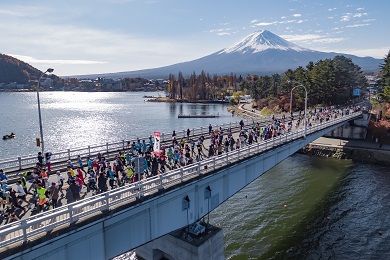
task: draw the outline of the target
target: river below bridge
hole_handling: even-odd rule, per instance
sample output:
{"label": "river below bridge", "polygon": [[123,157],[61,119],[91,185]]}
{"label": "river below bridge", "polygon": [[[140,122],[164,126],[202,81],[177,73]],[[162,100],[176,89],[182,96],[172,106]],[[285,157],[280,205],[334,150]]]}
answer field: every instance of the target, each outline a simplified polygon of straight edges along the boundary
{"label": "river below bridge", "polygon": [[[232,260],[261,259],[344,259],[390,259],[390,221],[389,217],[390,199],[390,173],[389,168],[371,164],[355,163],[351,161],[326,158],[312,157],[300,154],[295,154],[264,174],[213,211],[210,215],[210,223],[223,229],[225,246],[225,258]],[[116,258],[119,259],[138,259],[132,252]]]}
{"label": "river below bridge", "polygon": [[390,259],[390,221],[389,217],[390,199],[390,172],[388,168],[384,167],[328,158],[318,158],[297,154],[290,157],[266,173],[219,207],[210,215],[210,223],[222,227],[225,237],[225,255],[227,259]]}
{"label": "river below bridge", "polygon": [[[318,158],[297,154],[290,157],[263,175],[216,209],[210,215],[210,223],[222,228],[225,236],[225,259],[390,259],[390,220],[388,216],[390,205],[390,170],[385,167],[327,158]],[[189,104],[155,103],[145,102],[142,95],[158,95],[158,93],[89,93],[67,92],[41,92],[41,102],[43,129],[47,149],[54,151],[135,137],[148,135],[156,131],[167,132],[212,124],[226,123],[240,118],[232,118],[226,110],[226,105],[208,104]],[[38,116],[35,93],[0,93],[2,112],[0,116],[3,135],[13,131],[16,135],[15,139],[3,141],[0,146],[0,158],[12,158],[18,155],[36,154],[39,150],[35,145],[35,138],[39,136]],[[187,114],[192,113],[214,114],[219,112],[222,117],[209,119],[177,119],[179,113]],[[129,259],[126,255],[119,259]]]}

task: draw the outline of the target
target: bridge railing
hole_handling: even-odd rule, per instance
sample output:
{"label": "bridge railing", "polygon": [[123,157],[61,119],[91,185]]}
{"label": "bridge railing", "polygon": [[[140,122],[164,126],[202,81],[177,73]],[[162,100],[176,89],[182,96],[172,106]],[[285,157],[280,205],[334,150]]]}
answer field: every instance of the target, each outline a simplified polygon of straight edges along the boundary
{"label": "bridge railing", "polygon": [[[133,139],[116,141],[112,142],[107,142],[103,144],[98,144],[86,147],[67,148],[69,149],[56,152],[52,152],[51,161],[54,162],[65,162],[68,160],[75,160],[79,154],[82,159],[93,156],[96,156],[99,152],[103,154],[108,154],[123,150],[130,144],[137,141],[137,139],[144,140],[149,140],[150,135],[146,137],[141,137]],[[37,155],[24,155],[16,158],[2,159],[0,161],[0,169],[3,169],[5,172],[17,170],[30,169],[36,165],[37,161]],[[225,129],[230,128],[235,129],[240,128],[239,121],[215,125],[213,125],[213,129],[219,129],[219,127]],[[208,133],[208,126],[206,127],[191,128],[190,137],[197,136]],[[172,132],[170,133],[161,133],[161,142],[166,142],[171,140],[172,136]],[[176,131],[176,138],[179,139],[187,137],[186,129],[184,130]],[[263,122],[271,119],[268,117],[262,119],[256,120],[253,122]],[[252,119],[244,119],[245,126],[252,123]]]}
{"label": "bridge railing", "polygon": [[[269,150],[273,148],[299,139],[304,136],[304,130],[301,129],[264,141],[242,147],[224,154],[203,160],[182,168],[169,171],[163,174],[120,187],[110,191],[85,199],[42,213],[3,226],[0,231],[0,251],[6,247],[16,243],[25,243],[38,237],[56,228],[68,226],[76,222],[112,209],[116,207],[130,202],[168,187],[175,185],[192,178],[215,170],[246,158]],[[346,121],[356,117],[362,113],[360,111],[352,114],[332,120],[316,124],[307,128],[306,135]]]}

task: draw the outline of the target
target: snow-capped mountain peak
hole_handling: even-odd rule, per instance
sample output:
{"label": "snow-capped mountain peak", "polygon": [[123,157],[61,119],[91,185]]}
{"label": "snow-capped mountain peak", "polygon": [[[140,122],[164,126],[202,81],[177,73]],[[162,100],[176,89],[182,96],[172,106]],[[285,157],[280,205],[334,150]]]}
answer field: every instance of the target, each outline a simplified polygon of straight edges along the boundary
{"label": "snow-capped mountain peak", "polygon": [[258,31],[251,34],[240,41],[234,45],[230,47],[226,48],[219,52],[219,54],[236,52],[243,53],[255,53],[263,51],[269,49],[288,50],[303,51],[311,51],[309,50],[287,41],[276,35],[267,30],[261,30],[263,31]]}

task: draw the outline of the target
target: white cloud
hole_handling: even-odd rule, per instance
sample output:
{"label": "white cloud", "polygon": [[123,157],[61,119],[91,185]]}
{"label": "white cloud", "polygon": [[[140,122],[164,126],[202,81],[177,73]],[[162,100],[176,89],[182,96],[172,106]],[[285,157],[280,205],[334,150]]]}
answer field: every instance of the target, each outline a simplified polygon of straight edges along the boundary
{"label": "white cloud", "polygon": [[263,26],[267,26],[279,23],[277,22],[260,22],[262,23],[253,24],[255,25],[251,27]]}
{"label": "white cloud", "polygon": [[231,35],[231,33],[225,32],[219,32],[221,33],[217,33],[217,35],[222,36],[227,35]]}
{"label": "white cloud", "polygon": [[354,28],[359,27],[369,26],[371,24],[365,23],[367,24],[359,24],[347,25],[346,27],[350,28]]}
{"label": "white cloud", "polygon": [[372,57],[380,59],[383,59],[387,54],[390,48],[390,46],[386,46],[388,47],[382,47],[371,49],[334,49],[330,50],[325,48],[321,49],[321,48],[317,50],[319,50],[327,52],[333,52],[350,54],[355,55],[361,57]]}
{"label": "white cloud", "polygon": [[348,22],[349,21],[353,18],[359,18],[369,15],[366,13],[354,13],[356,14],[350,13],[346,13],[342,15],[340,21],[344,22]]}
{"label": "white cloud", "polygon": [[213,29],[208,31],[211,33],[215,33],[219,34],[224,32],[229,31],[232,29],[230,28],[223,28],[219,29]]}
{"label": "white cloud", "polygon": [[0,15],[9,16],[17,16],[22,17],[25,15],[23,14],[22,13],[9,10],[0,10]]}
{"label": "white cloud", "polygon": [[330,37],[323,37],[325,38],[315,39],[311,42],[316,43],[320,43],[324,44],[331,43],[336,43],[341,42],[345,40],[344,38]]}
{"label": "white cloud", "polygon": [[352,16],[352,14],[351,13],[348,13],[344,14],[342,17],[341,15],[341,20],[340,21],[346,22],[350,20]]}
{"label": "white cloud", "polygon": [[312,40],[317,39],[322,37],[320,35],[312,34],[302,34],[298,35],[294,34],[296,35],[281,35],[279,36],[289,41],[295,41],[293,42],[299,41],[297,42]]}
{"label": "white cloud", "polygon": [[302,20],[297,20],[293,19],[295,20],[285,20],[281,21],[267,22],[263,22],[257,23],[251,26],[253,28],[262,26],[266,26],[278,24],[288,24],[295,23],[299,24],[305,22]]}
{"label": "white cloud", "polygon": [[137,35],[132,35],[113,30],[107,30],[91,28],[78,25],[63,25],[43,23],[37,20],[30,20],[27,27],[25,20],[10,20],[7,24],[0,15],[0,31],[8,37],[0,37],[0,46],[3,46],[1,52],[6,53],[11,53],[41,70],[55,63],[56,75],[72,75],[93,72],[111,72],[156,67],[181,62],[184,56],[189,60],[197,58],[196,54],[190,52],[190,44],[184,39],[172,39],[155,38],[153,34],[144,37]]}
{"label": "white cloud", "polygon": [[32,18],[36,17],[40,17],[49,13],[51,11],[50,10],[44,7],[33,7],[21,5],[16,5],[14,6],[9,6],[2,10],[0,10],[0,17],[2,16],[15,17],[19,18],[24,17],[28,17]]}
{"label": "white cloud", "polygon": [[367,13],[357,13],[352,16],[354,17],[358,17],[359,18],[360,17],[367,16]]}
{"label": "white cloud", "polygon": [[340,38],[330,37],[322,35],[314,34],[294,34],[292,35],[280,35],[280,37],[292,42],[298,42],[310,44],[315,43],[335,43],[340,42],[344,40],[344,38]]}
{"label": "white cloud", "polygon": [[68,64],[66,65],[73,64],[82,65],[101,64],[105,64],[109,62],[96,61],[82,60],[41,60],[30,56],[26,56],[14,54],[7,54],[18,59],[22,60],[27,63],[44,64]]}
{"label": "white cloud", "polygon": [[333,11],[337,9],[338,8],[329,8],[328,11]]}
{"label": "white cloud", "polygon": [[363,8],[358,8],[355,10],[359,11],[363,11],[365,9]]}
{"label": "white cloud", "polygon": [[251,23],[255,23],[259,21],[255,19],[256,20],[252,20]]}
{"label": "white cloud", "polygon": [[294,14],[291,16],[296,17],[301,17],[303,15],[299,14]]}
{"label": "white cloud", "polygon": [[276,22],[280,24],[297,23],[301,23],[298,21],[302,21],[300,20],[286,20],[288,21],[284,21]]}

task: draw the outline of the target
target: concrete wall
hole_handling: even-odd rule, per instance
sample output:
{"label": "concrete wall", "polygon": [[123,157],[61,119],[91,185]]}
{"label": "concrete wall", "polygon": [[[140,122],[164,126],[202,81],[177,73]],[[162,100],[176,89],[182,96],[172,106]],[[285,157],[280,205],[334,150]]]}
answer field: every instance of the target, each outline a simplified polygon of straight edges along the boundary
{"label": "concrete wall", "polygon": [[364,113],[361,118],[350,121],[349,123],[337,128],[326,134],[323,136],[328,137],[346,139],[363,140],[367,139],[366,138],[368,124],[370,120],[370,114]]}
{"label": "concrete wall", "polygon": [[364,140],[366,139],[367,129],[366,127],[365,127],[345,125],[343,126],[338,128],[324,135],[326,137],[338,138],[345,139]]}
{"label": "concrete wall", "polygon": [[210,236],[206,235],[206,237],[199,243],[198,239],[186,239],[183,232],[174,232],[152,241],[136,249],[137,256],[139,256],[146,260],[159,260],[163,258],[170,260],[179,260],[183,259],[190,260],[221,260],[225,259],[224,254],[224,242],[222,230],[217,228],[213,227]]}

